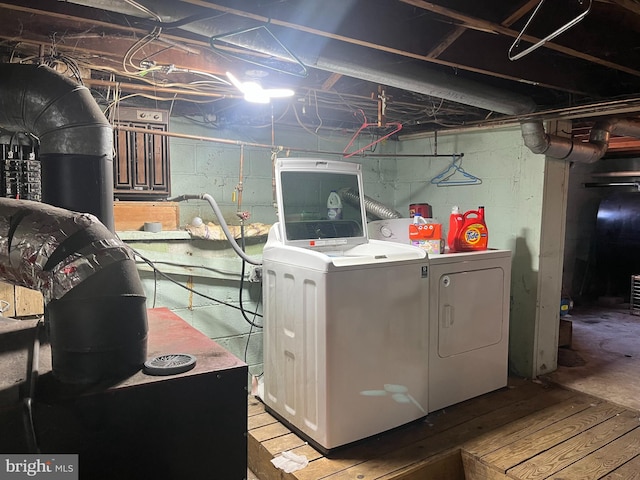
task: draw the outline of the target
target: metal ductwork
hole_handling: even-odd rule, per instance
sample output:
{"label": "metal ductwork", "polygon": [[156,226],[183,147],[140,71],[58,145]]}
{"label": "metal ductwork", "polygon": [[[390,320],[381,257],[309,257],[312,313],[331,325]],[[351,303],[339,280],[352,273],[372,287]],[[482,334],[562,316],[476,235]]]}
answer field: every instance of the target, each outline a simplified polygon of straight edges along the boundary
{"label": "metal ductwork", "polygon": [[[363,201],[367,213],[381,219],[390,219],[401,218],[402,214],[391,208],[365,195],[364,194]],[[340,197],[346,202],[360,209],[360,196],[358,192],[351,188],[340,189],[339,193]]]}
{"label": "metal ductwork", "polygon": [[37,202],[0,198],[0,277],[14,284],[41,291],[45,300],[45,322],[51,347],[53,375],[62,382],[72,384],[88,384],[124,378],[139,370],[146,359],[147,333],[146,299],[131,250],[93,215],[73,212]]}
{"label": "metal ductwork", "polygon": [[608,148],[611,136],[615,134],[640,138],[640,119],[627,119],[613,118],[599,121],[592,127],[588,142],[579,142],[572,139],[547,134],[541,121],[530,120],[521,122],[521,126],[524,143],[532,152],[545,155],[553,158],[582,163],[594,163],[604,156]]}
{"label": "metal ductwork", "polygon": [[[326,48],[318,54],[295,50],[296,57],[307,66],[435,97],[511,116],[525,116],[536,111],[536,104],[531,98],[469,80],[410,62],[397,62],[397,56],[377,51],[373,56],[371,49],[342,42],[338,48]],[[213,37],[255,25],[255,21],[241,19],[231,26],[227,17],[223,25],[205,20],[211,16],[211,9],[165,0],[140,0],[136,3],[113,0],[66,0],[72,3],[99,8],[128,15],[146,18],[156,22],[172,24],[187,31],[207,37]],[[595,127],[588,143],[576,142],[570,139],[545,134],[542,121],[526,120],[521,123],[524,144],[534,152],[555,158],[588,163],[597,161],[606,153],[610,135],[614,132],[624,134],[623,130],[628,129],[631,136],[640,137],[635,120],[612,120],[603,122]],[[255,39],[235,36],[224,40],[237,46],[276,56],[277,52],[269,52]]]}
{"label": "metal ductwork", "polygon": [[44,203],[75,211],[87,212],[96,216],[107,228],[114,231],[113,208],[113,135],[111,126],[88,89],[59,74],[48,67],[23,64],[0,64],[0,128],[13,132],[23,132],[33,134],[39,141],[42,182],[42,199]]}
{"label": "metal ductwork", "polygon": [[[397,56],[377,51],[373,58],[370,49],[342,42],[338,48],[325,49],[320,53],[309,53],[298,49],[294,52],[298,59],[307,66],[419,93],[510,115],[522,115],[534,112],[537,106],[530,98],[495,88],[415,64],[407,64],[397,61]],[[127,15],[144,18],[164,23],[176,22],[185,18],[190,18],[195,20],[180,26],[183,30],[210,38],[256,25],[256,21],[243,19],[236,25],[228,23],[232,21],[227,16],[222,23],[195,19],[210,17],[212,12],[210,9],[167,0],[140,0],[136,3],[147,9],[147,12],[127,2],[114,0],[67,0],[71,3],[103,9]],[[266,46],[249,37],[235,36],[224,40],[241,47],[271,55],[281,53],[264,50]],[[155,19],[148,13],[153,12]]]}
{"label": "metal ductwork", "polygon": [[87,88],[78,84],[47,67],[22,64],[0,64],[0,128],[14,132],[27,132],[38,138],[42,178],[42,203],[0,198],[0,278],[14,284],[42,291],[45,301],[45,321],[51,346],[53,375],[63,383],[84,384],[125,377],[140,369],[145,360],[147,331],[146,299],[131,251],[114,235],[113,206],[112,128]]}

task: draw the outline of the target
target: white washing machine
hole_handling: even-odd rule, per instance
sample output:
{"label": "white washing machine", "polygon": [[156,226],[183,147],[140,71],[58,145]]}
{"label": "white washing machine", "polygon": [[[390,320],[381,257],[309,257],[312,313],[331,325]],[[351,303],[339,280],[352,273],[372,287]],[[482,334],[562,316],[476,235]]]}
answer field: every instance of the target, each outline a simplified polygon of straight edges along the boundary
{"label": "white washing machine", "polygon": [[433,411],[506,386],[508,375],[508,350],[511,262],[511,252],[504,250],[483,251],[436,255],[430,255],[429,362],[429,410]]}
{"label": "white washing machine", "polygon": [[[427,322],[429,287],[427,253],[412,245],[368,240],[360,164],[334,161],[283,159],[276,162],[276,181],[280,221],[272,227],[263,254],[264,330],[264,402],[269,411],[323,452],[382,432],[424,417],[429,410],[428,374],[429,326]],[[340,219],[328,220],[326,202],[330,191],[348,188],[360,197],[360,205],[343,205]]]}

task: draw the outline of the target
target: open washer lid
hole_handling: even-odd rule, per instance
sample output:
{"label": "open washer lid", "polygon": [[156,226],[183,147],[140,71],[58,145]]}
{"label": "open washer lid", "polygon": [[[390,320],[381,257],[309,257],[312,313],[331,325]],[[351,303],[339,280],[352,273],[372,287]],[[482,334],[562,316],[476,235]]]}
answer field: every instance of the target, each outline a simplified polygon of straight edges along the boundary
{"label": "open washer lid", "polygon": [[[368,242],[361,165],[356,163],[328,160],[289,158],[276,160],[276,190],[280,231],[280,237],[285,245],[314,249],[320,251],[339,248],[344,250]],[[342,214],[340,219],[328,219],[327,199],[333,190],[342,197]]]}

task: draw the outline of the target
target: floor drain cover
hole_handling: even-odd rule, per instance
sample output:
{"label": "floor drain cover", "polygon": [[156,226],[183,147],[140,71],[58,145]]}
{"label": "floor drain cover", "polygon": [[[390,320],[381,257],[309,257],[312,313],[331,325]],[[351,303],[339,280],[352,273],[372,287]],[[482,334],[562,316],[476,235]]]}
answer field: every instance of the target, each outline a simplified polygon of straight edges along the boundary
{"label": "floor drain cover", "polygon": [[196,359],[193,355],[185,354],[166,354],[152,358],[144,363],[144,372],[150,375],[172,375],[186,372],[195,367]]}

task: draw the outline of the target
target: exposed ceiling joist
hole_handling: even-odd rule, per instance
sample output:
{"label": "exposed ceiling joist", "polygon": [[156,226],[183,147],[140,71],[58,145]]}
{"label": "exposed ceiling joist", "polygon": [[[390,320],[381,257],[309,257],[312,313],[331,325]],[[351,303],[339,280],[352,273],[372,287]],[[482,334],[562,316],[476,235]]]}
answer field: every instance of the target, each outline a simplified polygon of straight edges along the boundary
{"label": "exposed ceiling joist", "polygon": [[[203,78],[192,72],[221,76],[232,69],[235,75],[253,75],[268,87],[281,86],[295,89],[299,95],[290,103],[274,103],[278,120],[304,126],[313,132],[320,127],[358,129],[363,114],[374,119],[377,111],[376,92],[380,84],[388,95],[387,121],[403,123],[403,134],[517,120],[504,112],[466,104],[460,95],[440,96],[441,89],[422,91],[414,86],[430,73],[481,86],[480,90],[520,95],[536,102],[541,119],[565,115],[588,122],[591,117],[616,112],[635,112],[640,84],[640,54],[633,47],[640,31],[640,6],[632,0],[594,0],[594,11],[579,24],[519,61],[509,62],[507,50],[540,0],[439,0],[324,0],[320,3],[303,0],[255,0],[247,3],[234,0],[135,0],[147,13],[125,0],[13,0],[0,2],[0,44],[5,60],[53,63],[56,55],[89,71],[91,88],[109,88],[106,83],[115,82],[145,94],[154,88],[168,97],[178,92],[199,91],[191,97],[215,98],[215,117],[228,122],[262,125],[271,120],[271,111],[247,107],[224,81],[202,85]],[[307,59],[342,51],[358,54],[357,62],[371,71],[403,72],[409,76],[404,84],[397,79],[387,85],[383,74],[370,79],[355,68],[350,71],[310,66],[307,78],[295,78],[231,58],[211,48],[209,31],[224,33],[242,26],[268,25],[270,31],[285,42],[295,54]],[[549,8],[561,9],[541,15],[541,25],[522,38],[526,42],[537,42],[551,26],[556,15],[559,19],[573,0],[549,2]],[[190,28],[194,22],[208,27],[200,30]],[[191,113],[211,115],[198,107]],[[183,105],[180,100],[174,106],[178,112]],[[184,72],[170,72],[171,66]]]}

